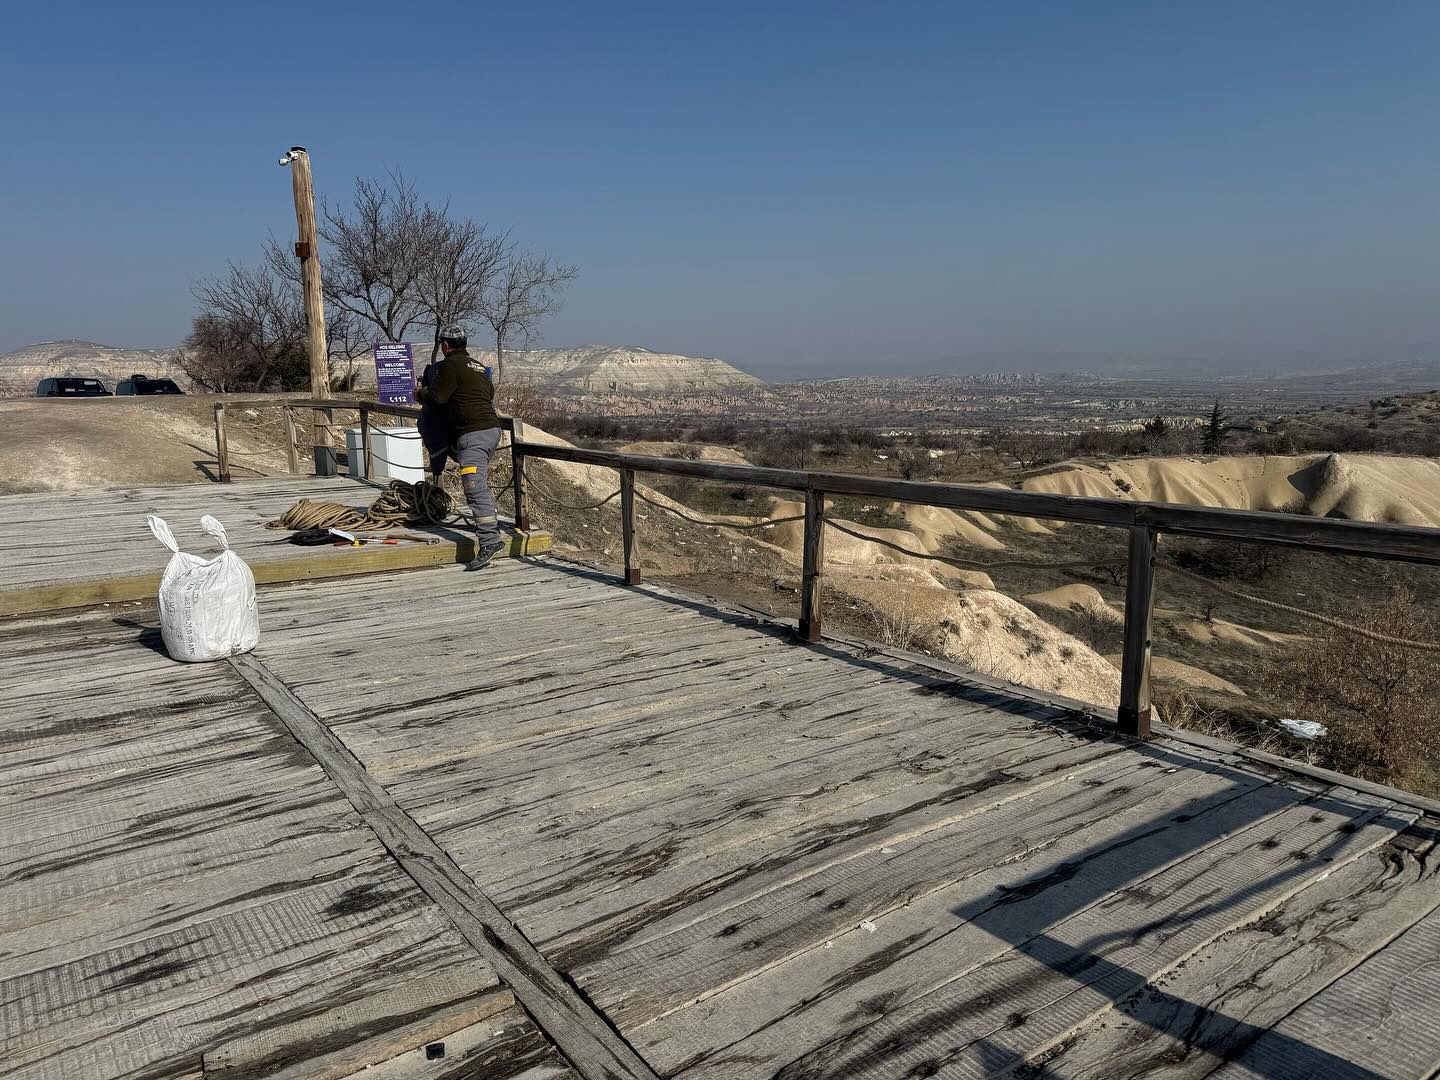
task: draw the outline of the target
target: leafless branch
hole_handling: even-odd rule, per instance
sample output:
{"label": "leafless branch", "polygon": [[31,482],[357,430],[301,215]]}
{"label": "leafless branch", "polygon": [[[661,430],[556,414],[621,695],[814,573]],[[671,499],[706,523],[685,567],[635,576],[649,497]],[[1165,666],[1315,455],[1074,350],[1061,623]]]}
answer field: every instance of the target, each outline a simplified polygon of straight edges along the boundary
{"label": "leafless branch", "polygon": [[507,348],[523,345],[531,341],[543,319],[560,309],[566,287],[578,276],[578,268],[572,265],[552,262],[547,256],[520,251],[511,245],[506,248],[503,266],[484,295],[480,314],[492,331],[496,351],[495,376],[497,383],[503,378],[504,353]]}

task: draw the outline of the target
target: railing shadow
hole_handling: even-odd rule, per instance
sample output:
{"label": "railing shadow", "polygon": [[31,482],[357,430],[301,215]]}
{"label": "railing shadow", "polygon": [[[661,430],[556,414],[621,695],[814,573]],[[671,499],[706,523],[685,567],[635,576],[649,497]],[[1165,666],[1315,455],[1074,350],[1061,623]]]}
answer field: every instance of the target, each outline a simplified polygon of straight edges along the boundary
{"label": "railing shadow", "polygon": [[[1064,1074],[1029,1060],[1035,1049],[1015,1045],[995,1029],[965,1033],[965,1025],[995,999],[1019,999],[1059,975],[1066,982],[1045,999],[1084,988],[1096,993],[1129,1018],[1162,1034],[1177,1035],[1177,1017],[1184,1017],[1185,1053],[1209,1053],[1218,1063],[1233,1058],[1261,1039],[1266,1040],[1266,1061],[1285,1061],[1281,1072],[1250,1065],[1268,1080],[1300,1080],[1305,1077],[1382,1080],[1381,1075],[1312,1045],[1156,988],[1148,976],[1108,957],[1115,947],[1149,937],[1168,938],[1217,915],[1233,913],[1237,923],[1268,908],[1275,894],[1292,894],[1334,862],[1361,821],[1375,816],[1375,804],[1352,802],[1331,791],[1321,795],[1271,784],[1229,765],[1190,758],[1184,751],[1153,744],[1131,743],[1132,752],[1163,764],[1206,769],[1234,777],[1234,783],[1205,797],[1205,803],[1144,821],[1042,872],[951,910],[957,921],[947,935],[967,926],[979,928],[1008,946],[1005,954],[1026,956],[1040,968],[992,985],[981,985],[952,1005],[917,1011],[913,1022],[886,1029],[884,1045],[902,1047],[945,1032],[945,1043],[978,1058],[984,1075],[1059,1080]],[[1074,943],[1061,940],[1048,931],[1107,896],[1140,886],[1146,879],[1283,810],[1304,803],[1342,819],[1337,830],[1281,868],[1232,892],[1205,894],[1194,904],[1160,918]],[[1096,739],[1108,734],[1089,717],[1077,722],[1063,706],[1043,706],[990,687],[966,684],[962,676],[928,675],[881,657],[865,657],[850,649],[799,642],[793,630],[758,612],[753,614],[664,590],[646,589],[646,596],[715,621],[797,644],[851,666],[886,675],[916,688],[1071,728],[1087,728]],[[875,1065],[873,1042],[864,1026],[840,1037],[823,1050],[825,1075],[847,1075]],[[528,560],[553,571],[622,588],[612,573],[554,559]],[[946,1059],[914,1064],[906,1075],[944,1075]],[[1017,1011],[998,1028],[1022,1028],[1026,1018]],[[1026,903],[1043,893],[1043,908],[1026,917]],[[944,948],[944,936],[926,942],[926,949]],[[842,986],[828,986],[821,997],[842,991]]]}

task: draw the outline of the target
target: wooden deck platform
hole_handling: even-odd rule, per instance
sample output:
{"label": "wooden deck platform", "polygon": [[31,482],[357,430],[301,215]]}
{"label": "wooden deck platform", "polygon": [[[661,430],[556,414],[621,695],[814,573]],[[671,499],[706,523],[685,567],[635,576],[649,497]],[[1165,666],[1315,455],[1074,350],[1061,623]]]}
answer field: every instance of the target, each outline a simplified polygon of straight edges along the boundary
{"label": "wooden deck platform", "polygon": [[[150,534],[145,518],[153,512],[167,519],[183,549],[204,555],[219,549],[198,528],[199,519],[208,512],[223,522],[230,544],[251,566],[258,582],[267,583],[466,562],[473,554],[473,537],[464,528],[406,529],[435,536],[439,543],[353,548],[301,548],[281,542],[287,534],[263,527],[301,498],[365,507],[379,492],[377,485],[348,478],[291,477],[242,481],[223,486],[195,484],[23,494],[0,496],[0,616],[154,597],[168,555]],[[548,549],[548,534],[510,534],[510,554],[535,553]]]}
{"label": "wooden deck platform", "polygon": [[[260,1076],[278,1051],[395,1055],[363,1076],[660,1076],[717,1080],[887,1077],[1431,1079],[1440,1071],[1440,881],[1435,820],[1394,797],[1272,771],[1228,753],[1169,741],[1125,743],[1061,710],[845,645],[798,645],[789,630],[656,587],[623,588],[582,568],[515,559],[476,576],[440,571],[283,585],[262,592],[260,650],[228,664],[182,667],[159,656],[150,618],[100,612],[2,622],[4,832],[0,832],[0,1076]],[[443,1027],[466,1033],[484,1067],[420,1060]]]}

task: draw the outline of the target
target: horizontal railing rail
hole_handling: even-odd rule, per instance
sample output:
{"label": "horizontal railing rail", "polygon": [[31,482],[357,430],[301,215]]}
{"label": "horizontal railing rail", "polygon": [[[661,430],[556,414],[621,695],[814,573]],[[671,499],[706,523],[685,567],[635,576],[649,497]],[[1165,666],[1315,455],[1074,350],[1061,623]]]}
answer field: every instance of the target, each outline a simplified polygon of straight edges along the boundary
{"label": "horizontal railing rail", "polygon": [[527,456],[614,468],[736,482],[801,492],[815,488],[831,495],[854,495],[1029,518],[1121,527],[1146,526],[1160,531],[1195,537],[1287,544],[1373,557],[1440,563],[1440,530],[1424,527],[1350,521],[1277,512],[1253,511],[1020,491],[979,485],[941,483],[703,462],[570,447],[527,443],[517,448]]}
{"label": "horizontal railing rail", "polygon": [[826,498],[838,495],[864,496],[962,510],[1125,529],[1128,534],[1125,617],[1118,719],[1122,732],[1147,738],[1151,727],[1150,662],[1155,585],[1155,548],[1160,533],[1211,539],[1277,544],[1355,556],[1440,564],[1440,529],[1312,517],[1304,515],[1029,492],[977,485],[939,483],[695,461],[525,442],[517,425],[513,464],[518,508],[523,505],[523,464],[527,457],[617,469],[620,479],[625,582],[639,583],[634,488],[635,473],[656,473],[781,489],[803,494],[805,505],[799,633],[806,641],[820,641]]}

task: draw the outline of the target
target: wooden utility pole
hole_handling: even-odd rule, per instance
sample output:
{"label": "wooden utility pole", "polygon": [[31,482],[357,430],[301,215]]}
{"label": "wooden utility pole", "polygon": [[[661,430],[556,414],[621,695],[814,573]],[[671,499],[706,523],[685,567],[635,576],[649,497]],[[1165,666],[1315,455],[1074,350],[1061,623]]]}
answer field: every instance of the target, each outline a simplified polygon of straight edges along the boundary
{"label": "wooden utility pole", "polygon": [[[304,300],[308,330],[308,347],[312,398],[327,400],[330,396],[330,377],[314,194],[310,160],[304,146],[293,146],[280,160],[281,165],[290,165],[298,234],[295,252],[301,263]],[[337,474],[337,463],[332,434],[333,410],[314,410],[314,462],[317,475],[328,476]]]}

